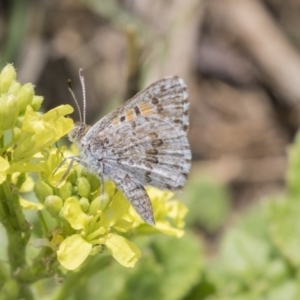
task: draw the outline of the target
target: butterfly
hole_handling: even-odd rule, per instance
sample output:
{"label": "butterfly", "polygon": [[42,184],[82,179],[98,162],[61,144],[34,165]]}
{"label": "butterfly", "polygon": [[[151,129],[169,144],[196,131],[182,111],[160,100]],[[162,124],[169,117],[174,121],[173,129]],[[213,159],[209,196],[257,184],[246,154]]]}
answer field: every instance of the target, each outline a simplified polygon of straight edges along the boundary
{"label": "butterfly", "polygon": [[72,90],[72,94],[80,113],[80,120],[68,134],[70,141],[75,143],[80,153],[80,157],[75,157],[75,159],[102,180],[109,179],[113,180],[119,190],[126,196],[142,219],[150,225],[155,225],[152,206],[144,186],[149,185],[162,189],[174,191],[182,189],[188,175],[191,164],[191,152],[187,134],[189,123],[189,105],[187,88],[183,80],[176,76],[166,77],[155,82],[126,102],[121,106],[104,117],[92,126],[87,125],[85,121],[86,100],[84,79],[81,68],[79,72],[83,93],[84,114],[82,115],[77,101]]}

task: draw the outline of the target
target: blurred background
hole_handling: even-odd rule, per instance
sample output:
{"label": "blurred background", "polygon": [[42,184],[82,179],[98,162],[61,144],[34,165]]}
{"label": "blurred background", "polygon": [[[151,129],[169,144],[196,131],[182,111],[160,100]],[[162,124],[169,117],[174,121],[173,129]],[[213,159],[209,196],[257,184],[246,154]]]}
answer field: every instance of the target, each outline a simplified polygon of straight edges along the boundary
{"label": "blurred background", "polygon": [[[166,260],[156,261],[160,268],[152,270],[150,262],[143,262],[139,270],[125,275],[120,271],[110,271],[110,277],[104,273],[93,277],[85,292],[93,299],[300,299],[299,280],[300,215],[296,202],[289,202],[289,198],[298,198],[297,181],[299,161],[296,150],[288,162],[287,150],[294,141],[300,122],[300,2],[296,0],[184,0],[77,0],[0,0],[0,67],[12,62],[17,69],[20,83],[31,82],[36,85],[36,94],[44,96],[44,110],[66,103],[75,106],[67,88],[66,80],[71,77],[76,95],[81,96],[78,74],[79,67],[84,69],[87,93],[87,121],[91,124],[154,81],[168,75],[180,75],[187,84],[191,103],[189,136],[193,157],[191,175],[183,193],[177,196],[191,208],[187,218],[188,234],[176,248],[182,251],[173,254],[175,261],[186,258],[185,262],[176,268],[171,253],[179,241],[170,241],[166,247],[169,266],[175,266],[164,273]],[[151,294],[162,283],[158,273],[164,278],[177,274],[160,294]],[[107,286],[115,287],[105,294]],[[78,121],[78,113],[74,112],[73,118]],[[101,284],[102,298],[98,293]],[[82,299],[79,294],[73,299]],[[144,282],[142,276],[150,278]],[[297,142],[292,149],[298,149]]]}

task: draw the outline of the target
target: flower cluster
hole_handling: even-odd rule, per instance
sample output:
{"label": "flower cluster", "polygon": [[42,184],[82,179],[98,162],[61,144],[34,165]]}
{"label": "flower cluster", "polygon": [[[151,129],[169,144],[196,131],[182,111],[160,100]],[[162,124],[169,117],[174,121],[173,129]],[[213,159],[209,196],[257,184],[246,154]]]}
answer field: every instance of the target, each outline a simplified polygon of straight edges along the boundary
{"label": "flower cluster", "polygon": [[51,234],[51,239],[48,244],[57,254],[58,262],[68,270],[74,270],[84,262],[89,255],[94,255],[107,249],[116,260],[125,267],[133,267],[141,255],[140,249],[125,237],[135,234],[147,234],[160,232],[179,237],[183,235],[184,218],[187,212],[186,207],[178,201],[170,200],[172,193],[168,192],[163,192],[153,188],[146,189],[151,199],[157,225],[152,227],[144,223],[121,192],[116,187],[112,181],[106,181],[104,185],[105,194],[101,194],[101,184],[98,178],[81,167],[77,165],[58,189],[40,180],[35,184],[34,189],[36,196],[53,218],[57,219],[57,225]]}
{"label": "flower cluster", "polygon": [[[183,235],[184,220],[187,210],[185,206],[176,200],[170,200],[174,194],[152,188],[146,189],[152,202],[156,223],[155,227],[145,224],[134,210],[130,203],[111,181],[100,183],[99,179],[78,164],[69,171],[67,159],[62,165],[64,158],[74,154],[64,146],[57,149],[53,147],[54,143],[69,132],[73,127],[73,121],[65,116],[73,111],[72,107],[64,105],[55,108],[43,114],[37,111],[42,104],[42,97],[34,95],[34,87],[30,84],[21,85],[16,80],[16,73],[12,65],[7,65],[0,74],[0,185],[6,182],[19,187],[19,192],[32,189],[39,203],[35,203],[24,200],[19,194],[19,202],[23,208],[40,210],[41,225],[44,229],[46,239],[39,239],[33,244],[50,248],[57,254],[58,261],[65,269],[72,270],[77,268],[85,261],[88,256],[97,254],[106,249],[119,263],[126,267],[133,267],[141,255],[141,251],[128,237],[141,234],[153,234],[159,232],[179,237]],[[54,228],[50,229],[42,215],[47,211],[52,218],[56,220]],[[31,172],[38,173],[36,183],[28,179]],[[104,184],[104,194],[101,194],[101,184]]]}
{"label": "flower cluster", "polygon": [[51,110],[44,114],[37,112],[41,105],[43,100],[42,96],[34,96],[34,86],[29,83],[22,85],[16,81],[16,72],[12,65],[8,64],[2,71],[0,75],[0,173],[0,184],[4,182],[8,176],[17,172],[22,173],[32,172],[34,171],[39,172],[43,171],[44,163],[46,154],[55,142],[68,133],[73,126],[72,119],[63,117],[66,115],[72,113],[73,109],[70,105],[63,105]]}

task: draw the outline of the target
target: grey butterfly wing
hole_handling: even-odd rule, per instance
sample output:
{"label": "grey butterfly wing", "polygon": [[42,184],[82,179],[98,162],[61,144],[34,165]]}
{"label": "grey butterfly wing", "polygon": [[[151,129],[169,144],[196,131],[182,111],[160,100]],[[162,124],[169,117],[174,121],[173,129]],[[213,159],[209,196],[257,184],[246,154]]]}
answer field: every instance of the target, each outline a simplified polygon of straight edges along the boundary
{"label": "grey butterfly wing", "polygon": [[[139,184],[144,185],[151,185],[162,189],[177,190],[182,188],[189,172],[190,166],[191,154],[189,145],[186,134],[183,130],[179,130],[173,123],[157,117],[146,117],[140,116],[135,119],[134,129],[130,123],[119,127],[116,134],[110,138],[113,149],[109,149],[105,151],[104,158],[105,163],[112,165],[116,168],[122,168],[132,175]],[[148,130],[150,126],[153,130]]]}
{"label": "grey butterfly wing", "polygon": [[134,176],[124,170],[109,164],[104,164],[104,171],[113,179],[115,183],[125,196],[131,203],[137,212],[145,222],[151,225],[155,225],[152,207],[151,202],[143,186],[136,181]]}
{"label": "grey butterfly wing", "polygon": [[114,129],[119,122],[130,122],[140,115],[146,116],[147,115],[159,115],[163,118],[169,119],[171,121],[177,126],[185,131],[188,131],[189,121],[189,106],[187,88],[183,80],[177,76],[171,76],[159,80],[153,83],[130,99],[117,109],[104,117],[93,126],[93,130],[90,130],[87,134],[87,139],[89,139],[93,136],[95,131],[99,132],[106,128],[110,128]]}
{"label": "grey butterfly wing", "polygon": [[150,185],[164,189],[175,190],[182,188],[190,168],[191,153],[187,137],[187,131],[189,123],[188,116],[188,95],[183,80],[177,77],[167,77],[154,83],[131,99],[126,102],[122,107],[104,117],[89,130],[83,139],[83,149],[88,149],[88,154],[95,158],[95,162],[101,161],[104,175],[112,179],[127,197],[146,222],[153,224],[153,215],[150,201],[142,185]]}

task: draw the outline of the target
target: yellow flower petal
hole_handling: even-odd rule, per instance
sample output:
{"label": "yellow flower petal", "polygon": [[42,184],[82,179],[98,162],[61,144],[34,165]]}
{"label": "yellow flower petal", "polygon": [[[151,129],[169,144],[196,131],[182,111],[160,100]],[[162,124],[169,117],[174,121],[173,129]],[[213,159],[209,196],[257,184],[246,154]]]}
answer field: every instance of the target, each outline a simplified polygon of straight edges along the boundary
{"label": "yellow flower petal", "polygon": [[165,234],[178,237],[178,238],[183,236],[184,232],[184,230],[172,227],[169,223],[170,222],[164,221],[157,221],[156,224],[155,229]]}
{"label": "yellow flower petal", "polygon": [[41,210],[43,209],[43,205],[41,203],[37,203],[26,200],[20,197],[20,202],[21,206],[25,209],[32,210]]}
{"label": "yellow flower petal", "polygon": [[8,161],[1,157],[0,158],[0,184],[4,182],[6,180],[6,176],[10,166],[8,162]]}
{"label": "yellow flower petal", "polygon": [[62,116],[64,116],[70,114],[74,111],[73,107],[69,105],[61,105],[52,109],[46,113],[44,115],[44,120],[48,122],[53,120],[56,121]]}
{"label": "yellow flower petal", "polygon": [[113,199],[107,209],[106,209],[101,217],[101,225],[105,227],[110,227],[112,226],[127,213],[128,213],[130,205],[128,201],[121,192],[118,191],[113,197]]}
{"label": "yellow flower petal", "polygon": [[134,244],[128,240],[121,236],[114,234],[110,233],[112,234],[109,234],[105,244],[108,250],[114,258],[116,260],[122,265],[126,267],[134,267],[135,264],[141,256],[141,252],[139,248]]}
{"label": "yellow flower petal", "polygon": [[78,201],[75,197],[71,197],[67,199],[66,200],[62,209],[62,212],[66,220],[70,223],[71,227],[77,230],[85,228],[87,224],[88,218],[88,217],[82,210]]}
{"label": "yellow flower petal", "polygon": [[74,270],[80,266],[83,263],[90,253],[92,248],[92,245],[84,240],[79,233],[66,238],[61,244],[57,252],[57,256],[58,260],[63,267],[69,270]]}
{"label": "yellow flower petal", "polygon": [[14,152],[13,157],[15,160],[28,159],[30,158],[39,151],[55,142],[60,138],[68,133],[72,129],[73,125],[73,121],[69,118],[65,118],[64,115],[73,111],[72,107],[68,105],[62,105],[50,111],[43,115],[39,113],[35,112],[31,106],[27,106],[21,131],[21,135],[19,143]]}
{"label": "yellow flower petal", "polygon": [[12,163],[9,169],[9,173],[12,174],[16,172],[20,172],[24,173],[31,172],[45,172],[44,166],[43,165],[38,163],[38,161],[37,159],[36,163],[22,162],[18,162]]}
{"label": "yellow flower petal", "polygon": [[173,197],[174,193],[169,191],[162,190],[152,187],[147,187],[146,189],[147,193],[152,201],[154,201],[158,199],[161,201],[167,201],[171,199]]}

